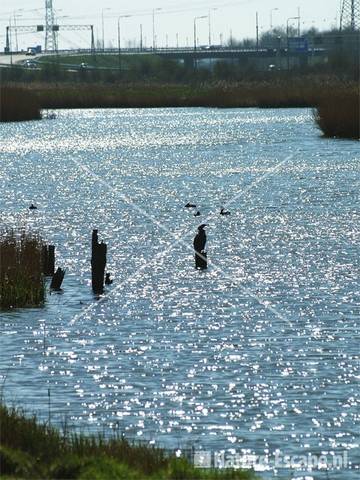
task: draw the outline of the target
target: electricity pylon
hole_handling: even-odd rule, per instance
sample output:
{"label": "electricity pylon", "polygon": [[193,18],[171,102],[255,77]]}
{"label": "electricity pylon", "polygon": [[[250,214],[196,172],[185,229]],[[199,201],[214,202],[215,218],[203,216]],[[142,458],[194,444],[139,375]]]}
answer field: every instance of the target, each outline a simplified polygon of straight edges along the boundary
{"label": "electricity pylon", "polygon": [[53,4],[52,0],[45,0],[45,51],[51,51],[56,50],[56,34],[54,22],[54,13]]}
{"label": "electricity pylon", "polygon": [[343,0],[341,8],[340,25],[340,31],[346,28],[350,28],[351,32],[360,29],[360,0]]}

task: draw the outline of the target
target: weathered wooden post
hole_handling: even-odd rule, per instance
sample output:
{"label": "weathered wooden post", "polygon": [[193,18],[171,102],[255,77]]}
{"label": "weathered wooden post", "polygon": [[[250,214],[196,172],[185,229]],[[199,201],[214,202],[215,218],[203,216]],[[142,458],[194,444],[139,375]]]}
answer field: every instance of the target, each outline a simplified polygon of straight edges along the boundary
{"label": "weathered wooden post", "polygon": [[57,291],[59,291],[61,290],[61,286],[65,275],[65,270],[64,270],[59,267],[53,276],[52,279],[50,287],[50,289]]}
{"label": "weathered wooden post", "polygon": [[107,246],[104,242],[98,243],[98,230],[93,230],[92,237],[92,255],[91,259],[92,275],[92,289],[95,294],[102,294],[104,291],[104,279],[106,263]]}
{"label": "weathered wooden post", "polygon": [[55,246],[53,245],[44,245],[42,250],[43,266],[43,271],[44,275],[49,276],[53,276],[55,271]]}
{"label": "weathered wooden post", "polygon": [[49,245],[48,248],[47,267],[47,275],[54,275],[55,269],[55,246],[53,245]]}

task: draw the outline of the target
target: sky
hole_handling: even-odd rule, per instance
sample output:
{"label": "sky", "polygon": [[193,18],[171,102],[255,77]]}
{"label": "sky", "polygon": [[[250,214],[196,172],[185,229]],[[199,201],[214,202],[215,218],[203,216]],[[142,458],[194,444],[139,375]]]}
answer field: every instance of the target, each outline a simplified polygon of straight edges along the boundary
{"label": "sky", "polygon": [[[52,0],[58,24],[76,25],[93,24],[96,38],[101,44],[103,39],[102,16],[104,17],[104,36],[105,46],[118,46],[118,16],[127,16],[120,19],[120,37],[122,46],[138,46],[140,42],[140,25],[142,25],[143,46],[151,47],[153,40],[152,13],[155,8],[155,34],[157,47],[192,46],[194,35],[194,18],[205,16],[196,20],[197,34],[199,45],[207,45],[209,41],[209,11],[210,20],[211,44],[217,45],[229,39],[231,35],[234,39],[254,38],[256,29],[256,12],[258,12],[260,33],[270,29],[271,15],[273,26],[285,26],[288,18],[297,16],[300,8],[301,28],[308,28],[315,26],[321,30],[338,25],[341,0],[199,0],[134,0],[126,2],[122,0],[105,0],[101,1],[91,0]],[[0,9],[0,47],[2,52],[5,44],[5,30],[11,16],[11,23],[21,26],[43,24],[45,15],[45,0],[1,0]],[[90,48],[90,35],[87,31],[59,32],[59,48]],[[44,44],[44,34],[18,33],[17,38],[19,49],[38,44]],[[289,24],[297,25],[297,20],[289,20]],[[11,41],[15,46],[15,33]]]}

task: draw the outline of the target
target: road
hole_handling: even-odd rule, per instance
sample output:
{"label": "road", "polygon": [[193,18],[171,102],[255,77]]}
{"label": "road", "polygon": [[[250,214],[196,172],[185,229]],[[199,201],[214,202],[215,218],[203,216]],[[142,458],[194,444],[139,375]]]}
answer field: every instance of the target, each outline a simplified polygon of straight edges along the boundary
{"label": "road", "polygon": [[23,61],[26,59],[34,59],[37,57],[33,56],[26,56],[24,52],[19,54],[15,54],[11,55],[10,54],[4,55],[6,54],[0,54],[0,65],[11,65],[11,63],[15,64]]}

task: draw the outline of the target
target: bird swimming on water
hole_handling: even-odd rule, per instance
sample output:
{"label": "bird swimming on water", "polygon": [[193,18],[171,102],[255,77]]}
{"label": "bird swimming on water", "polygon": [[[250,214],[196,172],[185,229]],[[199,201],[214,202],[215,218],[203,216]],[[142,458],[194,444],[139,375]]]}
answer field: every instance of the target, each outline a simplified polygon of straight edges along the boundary
{"label": "bird swimming on water", "polygon": [[198,228],[198,232],[194,238],[194,250],[199,253],[201,253],[205,248],[207,238],[206,237],[206,233],[204,229],[207,225],[208,224],[201,224]]}
{"label": "bird swimming on water", "polygon": [[30,210],[34,210],[38,208],[32,203],[29,208]]}
{"label": "bird swimming on water", "polygon": [[220,213],[220,215],[230,215],[230,212],[229,211],[225,211],[225,210],[222,206]]}
{"label": "bird swimming on water", "polygon": [[201,215],[200,211],[197,211],[194,215],[194,217],[197,217]]}
{"label": "bird swimming on water", "polygon": [[195,204],[187,203],[185,206],[185,208],[196,208],[196,205]]}

